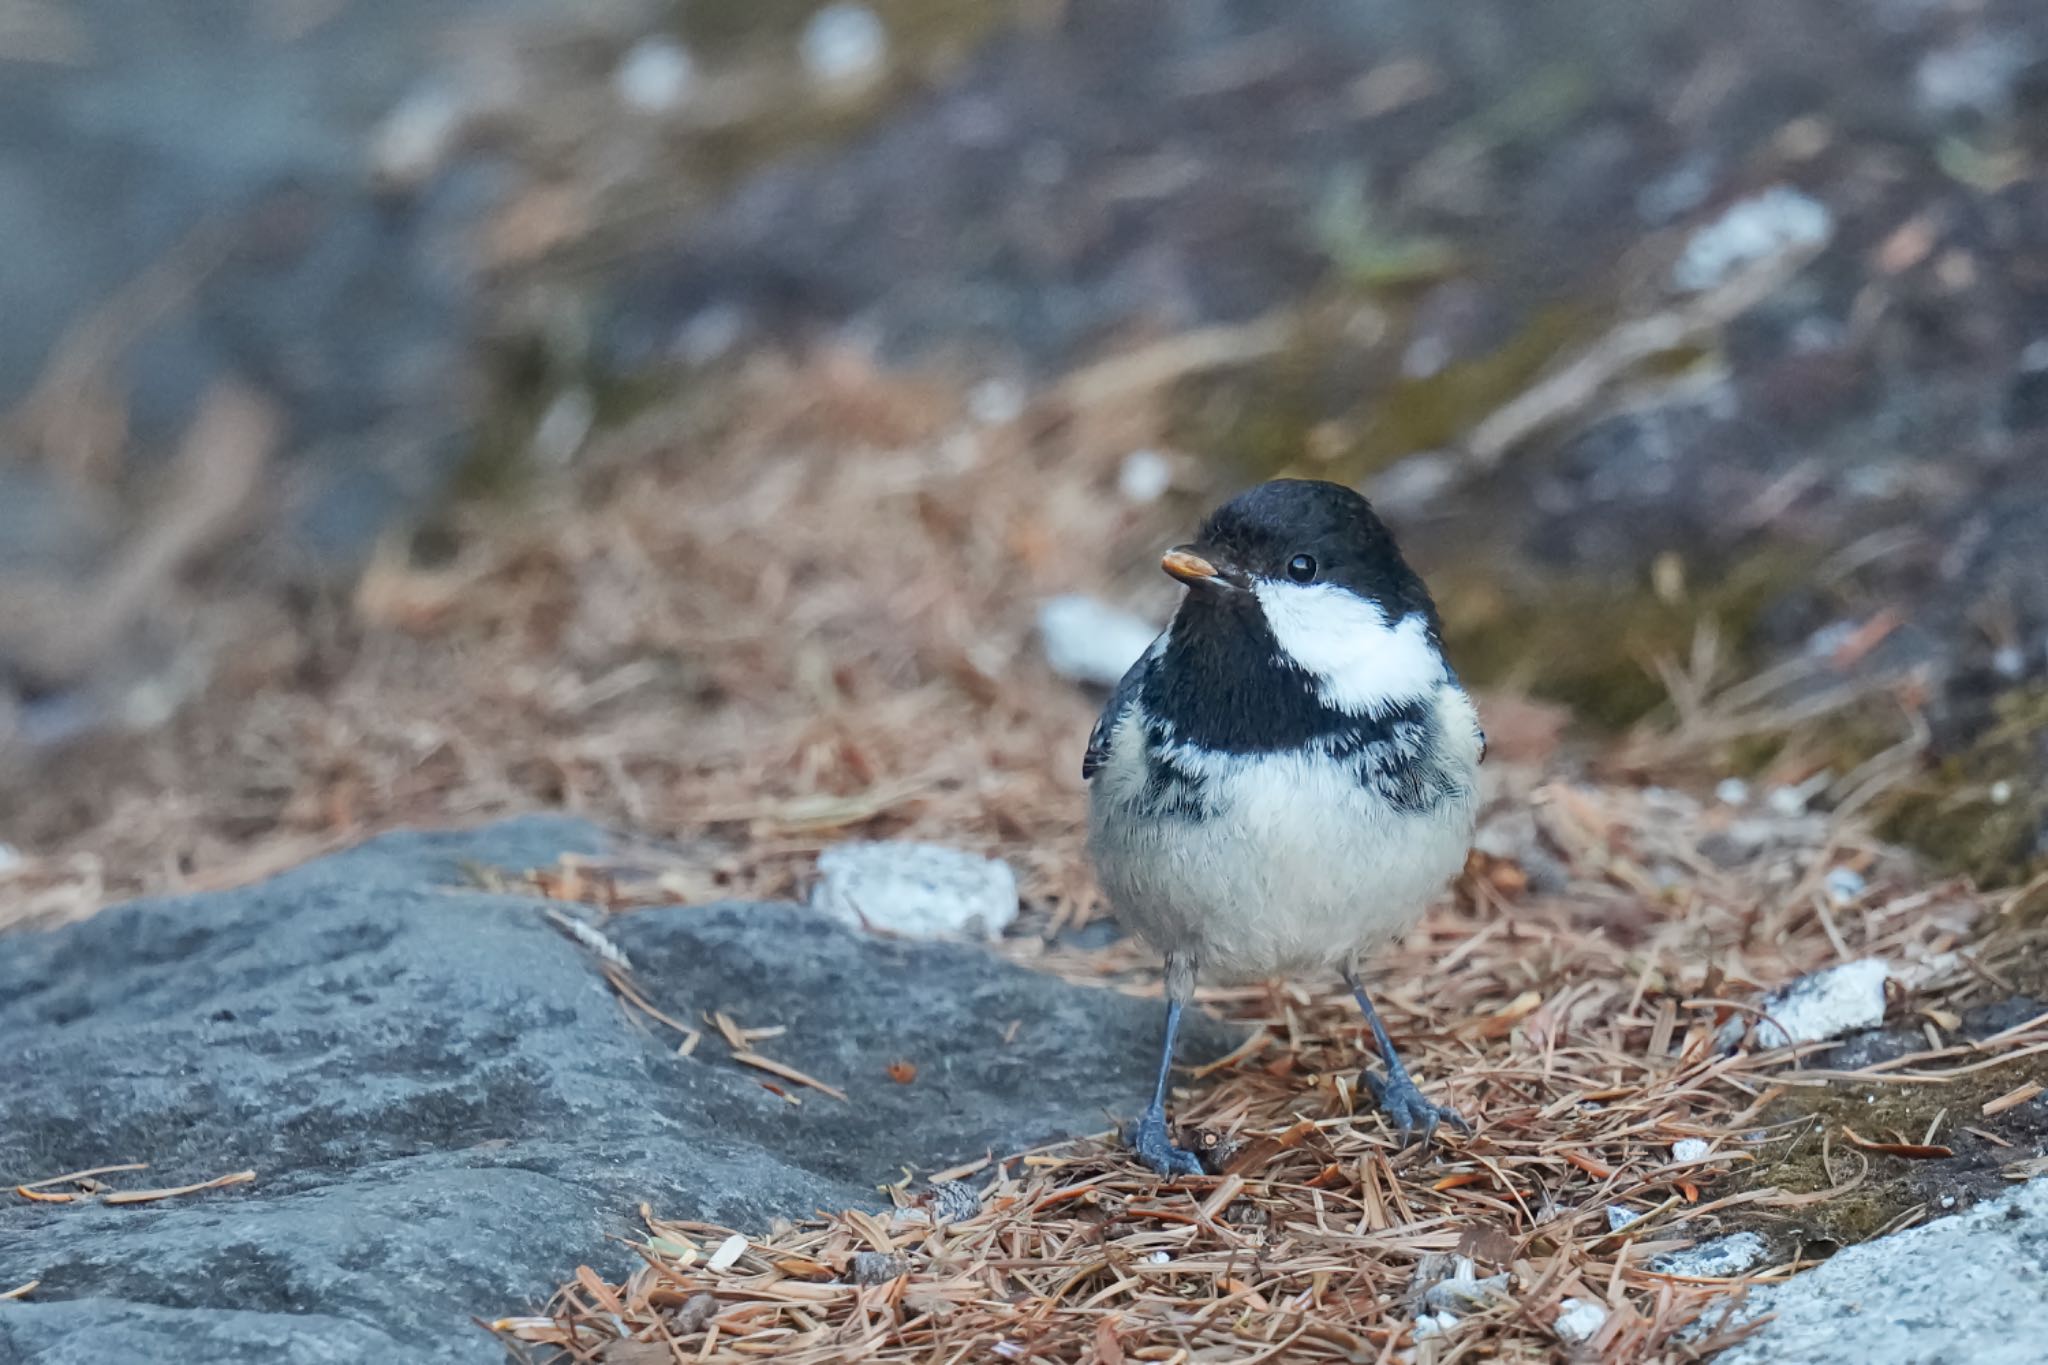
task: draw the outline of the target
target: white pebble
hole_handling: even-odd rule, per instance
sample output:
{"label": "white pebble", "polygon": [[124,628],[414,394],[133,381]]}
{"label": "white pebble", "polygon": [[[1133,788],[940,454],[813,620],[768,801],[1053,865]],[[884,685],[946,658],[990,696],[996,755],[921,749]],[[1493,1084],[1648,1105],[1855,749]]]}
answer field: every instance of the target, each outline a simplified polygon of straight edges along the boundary
{"label": "white pebble", "polygon": [[[1755,1021],[1755,1045],[1767,1049],[1829,1039],[1856,1029],[1877,1025],[1883,1021],[1885,1006],[1885,982],[1890,970],[1884,959],[1864,959],[1816,972],[1770,992],[1759,1003],[1760,1016]],[[1723,1028],[1718,1040],[1724,1048],[1738,1042],[1746,1025],[1746,1016],[1739,1016]]]}
{"label": "white pebble", "polygon": [[1678,289],[1689,292],[1706,291],[1724,282],[1742,268],[1795,248],[1823,245],[1833,234],[1833,218],[1826,205],[1790,187],[1779,186],[1733,204],[1718,218],[1693,234],[1673,270],[1673,281]]}
{"label": "white pebble", "polygon": [[1140,505],[1155,502],[1169,490],[1173,477],[1172,463],[1157,450],[1139,449],[1127,455],[1120,466],[1118,478],[1119,491],[1127,501]]}
{"label": "white pebble", "polygon": [[367,155],[372,179],[386,189],[409,190],[422,186],[438,172],[454,149],[469,113],[454,91],[444,86],[431,85],[414,90],[391,109],[372,131]]}
{"label": "white pebble", "polygon": [[1738,1275],[1762,1262],[1768,1254],[1768,1244],[1757,1233],[1745,1231],[1703,1242],[1687,1250],[1669,1253],[1653,1258],[1651,1268],[1661,1274],[1708,1277],[1730,1277]]}
{"label": "white pebble", "polygon": [[979,425],[994,427],[1005,426],[1021,416],[1025,408],[1025,392],[1022,385],[1013,380],[1002,378],[990,378],[977,383],[969,392],[967,403],[969,416]]}
{"label": "white pebble", "polygon": [[1137,616],[1081,595],[1064,595],[1047,600],[1040,608],[1037,625],[1047,661],[1057,674],[1072,681],[1112,688],[1158,635],[1158,628]]}
{"label": "white pebble", "polygon": [[995,939],[1017,918],[1019,906],[1016,878],[1008,863],[949,847],[904,841],[854,841],[826,849],[818,859],[819,879],[809,899],[812,910],[852,927],[917,939],[972,935]]}
{"label": "white pebble", "polygon": [[1413,515],[1424,511],[1455,488],[1464,469],[1458,461],[1439,453],[1425,452],[1407,457],[1390,466],[1372,479],[1367,490],[1374,505]]}
{"label": "white pebble", "polygon": [[867,6],[842,0],[821,7],[805,26],[799,41],[799,56],[809,75],[820,84],[841,87],[865,85],[881,74],[887,60],[889,43],[887,31],[880,18]]}
{"label": "white pebble", "polygon": [[1772,789],[1765,802],[1772,813],[1787,818],[1803,815],[1807,808],[1807,798],[1798,787],[1780,786]]}
{"label": "white pebble", "polygon": [[551,403],[536,427],[531,444],[536,461],[545,467],[560,468],[567,466],[582,449],[595,423],[596,410],[594,398],[586,388],[578,387],[564,391]]}
{"label": "white pebble", "polygon": [[1460,1319],[1453,1314],[1446,1312],[1424,1313],[1417,1316],[1414,1326],[1414,1337],[1419,1340],[1448,1333],[1459,1324]]}
{"label": "white pebble", "polygon": [[613,74],[613,88],[624,104],[640,113],[656,115],[672,112],[685,102],[697,82],[695,62],[688,50],[671,37],[649,37],[635,44],[621,59]]}
{"label": "white pebble", "polygon": [[1637,1221],[1643,1216],[1642,1212],[1617,1205],[1610,1205],[1605,1209],[1610,1232],[1617,1232]]}
{"label": "white pebble", "polygon": [[1672,1159],[1676,1162],[1690,1162],[1699,1160],[1707,1156],[1711,1148],[1707,1140],[1695,1137],[1688,1137],[1674,1143],[1671,1151]]}
{"label": "white pebble", "polygon": [[19,869],[25,864],[26,860],[19,850],[13,846],[5,843],[0,843],[0,875],[6,875]]}
{"label": "white pebble", "polygon": [[1716,798],[1721,804],[1737,807],[1746,805],[1751,797],[1748,784],[1741,779],[1732,777],[1722,780],[1715,789]]}
{"label": "white pebble", "polygon": [[738,307],[729,303],[715,303],[695,313],[682,324],[675,335],[674,352],[689,365],[708,365],[724,357],[742,340],[747,328],[747,317]]}
{"label": "white pebble", "polygon": [[1554,1330],[1560,1339],[1571,1344],[1585,1343],[1600,1331],[1608,1316],[1608,1310],[1600,1303],[1578,1298],[1566,1298],[1562,1303],[1553,1324]]}
{"label": "white pebble", "polygon": [[1988,791],[1988,796],[1992,804],[2001,806],[2009,803],[2013,795],[2013,786],[2009,780],[2001,779],[1992,783]]}
{"label": "white pebble", "polygon": [[1172,1259],[1170,1253],[1162,1249],[1151,1252],[1149,1257],[1150,1263],[1162,1265],[1169,1263]]}
{"label": "white pebble", "polygon": [[1836,904],[1851,904],[1862,896],[1867,887],[1865,879],[1853,869],[1845,867],[1835,867],[1828,872],[1824,882],[1827,895]]}

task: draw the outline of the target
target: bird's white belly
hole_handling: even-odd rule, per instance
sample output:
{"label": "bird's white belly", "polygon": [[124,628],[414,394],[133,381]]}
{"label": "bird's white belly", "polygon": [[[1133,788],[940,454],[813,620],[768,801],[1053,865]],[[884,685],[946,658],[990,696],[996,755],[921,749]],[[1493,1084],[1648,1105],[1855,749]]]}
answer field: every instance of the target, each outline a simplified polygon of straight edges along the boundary
{"label": "bird's white belly", "polygon": [[1140,744],[1124,744],[1095,782],[1091,803],[1091,847],[1099,874],[1120,919],[1166,953],[1189,953],[1203,976],[1227,979],[1317,973],[1348,966],[1357,956],[1407,928],[1465,862],[1477,808],[1471,785],[1422,811],[1407,811],[1359,784],[1351,767],[1314,754],[1246,756],[1208,777],[1206,819],[1134,814],[1146,776]]}

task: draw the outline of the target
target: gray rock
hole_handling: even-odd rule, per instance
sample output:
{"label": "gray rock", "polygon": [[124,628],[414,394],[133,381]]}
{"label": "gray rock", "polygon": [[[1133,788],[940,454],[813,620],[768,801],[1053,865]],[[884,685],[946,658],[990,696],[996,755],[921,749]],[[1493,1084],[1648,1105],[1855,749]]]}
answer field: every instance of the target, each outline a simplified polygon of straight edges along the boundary
{"label": "gray rock", "polygon": [[1982,1365],[2032,1365],[2043,1357],[2038,1318],[2048,1274],[2048,1180],[2036,1178],[2003,1198],[1983,1203],[1970,1211],[1841,1251],[1823,1265],[1783,1283],[1752,1289],[1739,1315],[1745,1319],[1775,1314],[1755,1335],[1716,1357],[1717,1365],[1825,1365],[1829,1362],[1854,1362],[1858,1365],[1931,1365],[1944,1360]]}
{"label": "gray rock", "polygon": [[1653,1269],[1664,1274],[1700,1277],[1734,1277],[1761,1264],[1768,1255],[1768,1244],[1755,1232],[1742,1231],[1700,1243],[1690,1248],[1656,1257],[1652,1262]]}
{"label": "gray rock", "polygon": [[[588,953],[546,921],[540,902],[476,890],[467,866],[535,867],[603,846],[601,833],[577,822],[534,818],[467,834],[395,834],[244,890],[122,907],[61,930],[0,940],[0,1028],[10,1052],[0,1076],[0,1151],[7,1185],[107,1163],[149,1161],[124,1187],[174,1185],[253,1168],[253,1184],[142,1206],[0,1204],[0,1280],[42,1280],[31,1301],[0,1304],[0,1362],[174,1359],[212,1361],[496,1360],[503,1352],[469,1318],[536,1310],[579,1262],[616,1275],[632,1264],[613,1238],[632,1232],[636,1206],[759,1229],[770,1216],[878,1203],[877,1183],[998,1149],[1104,1128],[1143,1094],[1157,1022],[1146,1003],[1028,973],[969,945],[893,943],[846,931],[792,905],[732,905],[640,911],[606,923],[649,998],[678,1020],[722,1009],[746,1026],[785,1026],[762,1050],[849,1094],[847,1104],[792,1085],[794,1106],[729,1058],[714,1032],[690,1059],[675,1055],[676,1037],[617,1001]],[[1229,1046],[1222,1027],[1204,1023],[1189,1057]],[[899,1056],[918,1064],[916,1082],[899,1086],[885,1070]]]}

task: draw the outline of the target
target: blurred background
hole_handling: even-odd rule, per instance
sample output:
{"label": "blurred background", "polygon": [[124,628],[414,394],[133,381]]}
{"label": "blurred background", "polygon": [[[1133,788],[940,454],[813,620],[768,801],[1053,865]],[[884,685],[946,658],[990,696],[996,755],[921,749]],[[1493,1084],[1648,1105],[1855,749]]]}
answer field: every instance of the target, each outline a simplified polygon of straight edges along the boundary
{"label": "blurred background", "polygon": [[0,923],[55,922],[133,893],[231,885],[384,827],[569,807],[682,845],[687,895],[787,892],[820,845],[851,833],[926,835],[1007,854],[1056,917],[1093,912],[1077,842],[1079,754],[1098,696],[1173,603],[1155,555],[1218,498],[1278,472],[1353,480],[1373,495],[1439,593],[1453,650],[1509,754],[1619,782],[1692,782],[1732,809],[1864,811],[1884,833],[1990,885],[2025,882],[2048,851],[2048,11],[2031,0],[1292,0],[988,0],[582,0],[0,0]]}

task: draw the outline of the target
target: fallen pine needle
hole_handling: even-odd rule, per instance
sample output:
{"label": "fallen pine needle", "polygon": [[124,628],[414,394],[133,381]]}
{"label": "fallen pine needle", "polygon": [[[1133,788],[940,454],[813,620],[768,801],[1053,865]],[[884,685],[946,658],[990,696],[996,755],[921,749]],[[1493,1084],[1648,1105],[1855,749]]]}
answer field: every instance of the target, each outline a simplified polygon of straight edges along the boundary
{"label": "fallen pine needle", "polygon": [[549,909],[544,912],[546,918],[568,936],[589,950],[604,962],[623,971],[631,971],[632,964],[624,951],[593,926],[586,922]]}
{"label": "fallen pine needle", "polygon": [[106,1174],[138,1171],[148,1169],[147,1163],[131,1163],[85,1169],[16,1186],[17,1192],[24,1193]]}
{"label": "fallen pine needle", "polygon": [[2044,1092],[2044,1086],[2040,1081],[2030,1080],[2011,1091],[1983,1104],[1980,1111],[1984,1117],[1991,1117],[2031,1100]]}
{"label": "fallen pine needle", "polygon": [[149,1190],[116,1192],[102,1197],[102,1202],[108,1204],[135,1204],[198,1193],[254,1181],[256,1177],[255,1170],[244,1170],[190,1185]]}
{"label": "fallen pine needle", "polygon": [[733,1061],[765,1071],[789,1081],[815,1089],[842,1102],[848,1102],[848,1097],[842,1090],[820,1081],[788,1065],[750,1051],[733,1051]]}
{"label": "fallen pine needle", "polygon": [[1862,1149],[1909,1159],[1940,1159],[1954,1156],[1953,1149],[1945,1145],[1921,1143],[1893,1142],[1883,1142],[1866,1139],[1844,1124],[1842,1131],[1852,1144]]}
{"label": "fallen pine needle", "polygon": [[0,1294],[0,1301],[7,1301],[24,1299],[40,1286],[40,1279],[34,1279],[26,1282],[12,1289]]}

